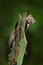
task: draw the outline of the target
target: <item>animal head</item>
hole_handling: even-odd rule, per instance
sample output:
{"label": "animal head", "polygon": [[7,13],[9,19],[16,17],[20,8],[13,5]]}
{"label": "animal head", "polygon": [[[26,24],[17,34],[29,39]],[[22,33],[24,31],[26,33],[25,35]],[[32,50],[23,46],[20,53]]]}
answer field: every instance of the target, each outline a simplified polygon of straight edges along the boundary
{"label": "animal head", "polygon": [[28,28],[30,24],[34,24],[35,22],[35,20],[31,14],[29,16],[28,15],[26,19],[27,25]]}

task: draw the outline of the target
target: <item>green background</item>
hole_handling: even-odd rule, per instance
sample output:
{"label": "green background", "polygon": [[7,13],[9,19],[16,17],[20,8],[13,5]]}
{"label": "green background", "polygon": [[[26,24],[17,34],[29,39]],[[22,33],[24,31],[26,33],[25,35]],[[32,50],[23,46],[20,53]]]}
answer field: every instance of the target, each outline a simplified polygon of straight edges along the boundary
{"label": "green background", "polygon": [[35,24],[30,26],[28,31],[30,31],[32,35],[31,36],[31,56],[28,61],[26,65],[39,65],[37,64],[42,65],[43,65],[43,0],[29,0],[31,1],[27,0],[11,0],[13,1],[9,0],[0,0],[0,65],[8,65],[8,57],[7,59],[8,51],[8,39],[11,32],[18,18],[18,14],[26,11],[30,14],[32,14],[36,21],[36,23]]}

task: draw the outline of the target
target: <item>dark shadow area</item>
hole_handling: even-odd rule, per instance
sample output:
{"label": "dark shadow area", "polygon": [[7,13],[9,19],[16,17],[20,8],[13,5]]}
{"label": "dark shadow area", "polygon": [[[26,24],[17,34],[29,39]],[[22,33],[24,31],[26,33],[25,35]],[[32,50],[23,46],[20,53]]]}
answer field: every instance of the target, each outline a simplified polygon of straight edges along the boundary
{"label": "dark shadow area", "polygon": [[22,65],[26,65],[29,60],[30,60],[31,54],[31,46],[32,34],[30,31],[31,30],[26,30],[25,33],[27,41],[27,43],[26,50],[27,54],[24,54],[23,63]]}

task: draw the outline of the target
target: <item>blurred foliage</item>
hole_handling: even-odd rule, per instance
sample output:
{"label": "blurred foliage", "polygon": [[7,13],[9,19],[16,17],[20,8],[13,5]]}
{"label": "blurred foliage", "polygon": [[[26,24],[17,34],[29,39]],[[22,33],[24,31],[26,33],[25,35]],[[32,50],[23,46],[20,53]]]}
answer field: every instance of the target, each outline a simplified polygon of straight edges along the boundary
{"label": "blurred foliage", "polygon": [[7,54],[8,56],[8,49],[9,51],[8,46],[8,41],[9,35],[10,35],[13,28],[18,18],[18,14],[23,12],[26,11],[29,13],[27,14],[32,14],[35,19],[36,19],[36,23],[35,24],[30,26],[28,30],[29,31],[30,31],[31,38],[30,43],[31,43],[31,47],[30,52],[31,50],[31,54],[30,59],[28,56],[28,61],[26,65],[39,65],[37,64],[42,65],[43,65],[43,0],[29,0],[31,1],[27,0],[17,0],[19,1],[15,0],[17,1],[13,0],[15,1],[11,0],[0,0],[0,65],[8,65]]}

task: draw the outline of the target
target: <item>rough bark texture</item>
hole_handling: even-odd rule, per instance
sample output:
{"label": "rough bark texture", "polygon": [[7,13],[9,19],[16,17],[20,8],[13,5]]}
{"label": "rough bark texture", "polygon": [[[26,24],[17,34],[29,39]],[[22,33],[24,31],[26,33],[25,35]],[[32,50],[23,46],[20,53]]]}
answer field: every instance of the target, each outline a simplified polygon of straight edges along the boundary
{"label": "rough bark texture", "polygon": [[15,38],[13,45],[11,49],[11,51],[9,55],[8,54],[9,58],[9,64],[12,65],[22,65],[22,63],[24,55],[26,48],[27,42],[25,36],[25,30],[26,18],[27,14],[26,16],[26,12],[21,15],[20,13],[19,16],[18,25],[16,29]]}

